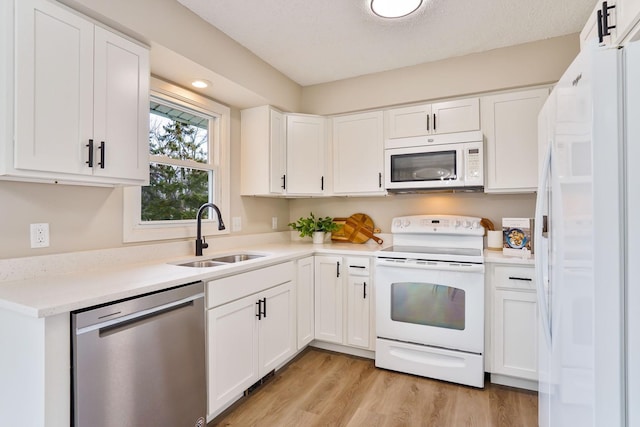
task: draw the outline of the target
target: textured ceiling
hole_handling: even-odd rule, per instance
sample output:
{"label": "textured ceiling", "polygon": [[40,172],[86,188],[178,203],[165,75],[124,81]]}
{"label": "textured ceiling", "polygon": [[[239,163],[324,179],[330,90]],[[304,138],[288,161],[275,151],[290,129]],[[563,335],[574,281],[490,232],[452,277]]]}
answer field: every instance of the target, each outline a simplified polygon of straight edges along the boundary
{"label": "textured ceiling", "polygon": [[579,32],[598,0],[424,0],[419,12],[411,16],[394,20],[384,20],[376,17],[368,9],[369,0],[177,0],[182,4],[302,86],[321,83],[408,66]]}

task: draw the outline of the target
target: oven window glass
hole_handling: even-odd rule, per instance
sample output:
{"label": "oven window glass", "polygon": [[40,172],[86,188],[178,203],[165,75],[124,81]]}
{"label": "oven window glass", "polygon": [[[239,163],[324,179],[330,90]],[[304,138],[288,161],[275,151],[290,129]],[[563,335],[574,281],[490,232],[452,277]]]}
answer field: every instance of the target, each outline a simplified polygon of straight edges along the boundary
{"label": "oven window glass", "polygon": [[426,181],[434,181],[453,180],[457,179],[456,164],[456,150],[450,150],[448,151],[442,151],[410,154],[394,155],[391,156],[391,182],[397,182]]}
{"label": "oven window glass", "polygon": [[465,290],[453,287],[428,283],[406,282],[400,282],[391,284],[391,317],[393,321],[460,330],[465,330]]}

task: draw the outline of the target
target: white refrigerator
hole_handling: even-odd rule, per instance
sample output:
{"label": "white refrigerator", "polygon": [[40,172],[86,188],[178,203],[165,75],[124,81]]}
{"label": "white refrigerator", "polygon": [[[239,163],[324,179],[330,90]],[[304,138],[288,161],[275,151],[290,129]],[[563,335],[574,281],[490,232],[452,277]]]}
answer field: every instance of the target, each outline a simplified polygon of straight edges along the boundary
{"label": "white refrigerator", "polygon": [[640,296],[640,254],[636,242],[640,243],[640,48],[639,42],[619,49],[589,46],[578,55],[552,92],[539,115],[540,161],[540,176],[535,217],[536,265],[539,314],[539,426],[640,426],[640,332],[639,328]]}

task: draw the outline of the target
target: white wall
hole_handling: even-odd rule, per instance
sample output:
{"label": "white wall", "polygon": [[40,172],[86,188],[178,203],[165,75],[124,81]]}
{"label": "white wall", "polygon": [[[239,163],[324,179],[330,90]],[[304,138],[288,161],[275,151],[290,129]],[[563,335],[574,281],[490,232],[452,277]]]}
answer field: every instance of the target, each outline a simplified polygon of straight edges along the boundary
{"label": "white wall", "polygon": [[471,94],[552,83],[558,80],[579,51],[579,33],[570,35],[443,60],[329,83],[305,87],[302,92],[302,112],[313,114],[335,114],[352,111],[384,107],[391,105],[462,96]]}

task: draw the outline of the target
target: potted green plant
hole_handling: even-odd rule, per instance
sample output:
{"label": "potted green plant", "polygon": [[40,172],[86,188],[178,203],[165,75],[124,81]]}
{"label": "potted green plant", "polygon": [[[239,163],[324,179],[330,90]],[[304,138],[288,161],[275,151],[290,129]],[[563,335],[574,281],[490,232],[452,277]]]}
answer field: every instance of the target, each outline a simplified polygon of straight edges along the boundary
{"label": "potted green plant", "polygon": [[313,243],[322,243],[324,240],[325,233],[336,231],[340,228],[340,225],[334,222],[330,216],[316,218],[312,212],[308,217],[301,217],[295,222],[289,223],[288,225],[298,232],[300,237],[304,237],[308,236],[313,238]]}

